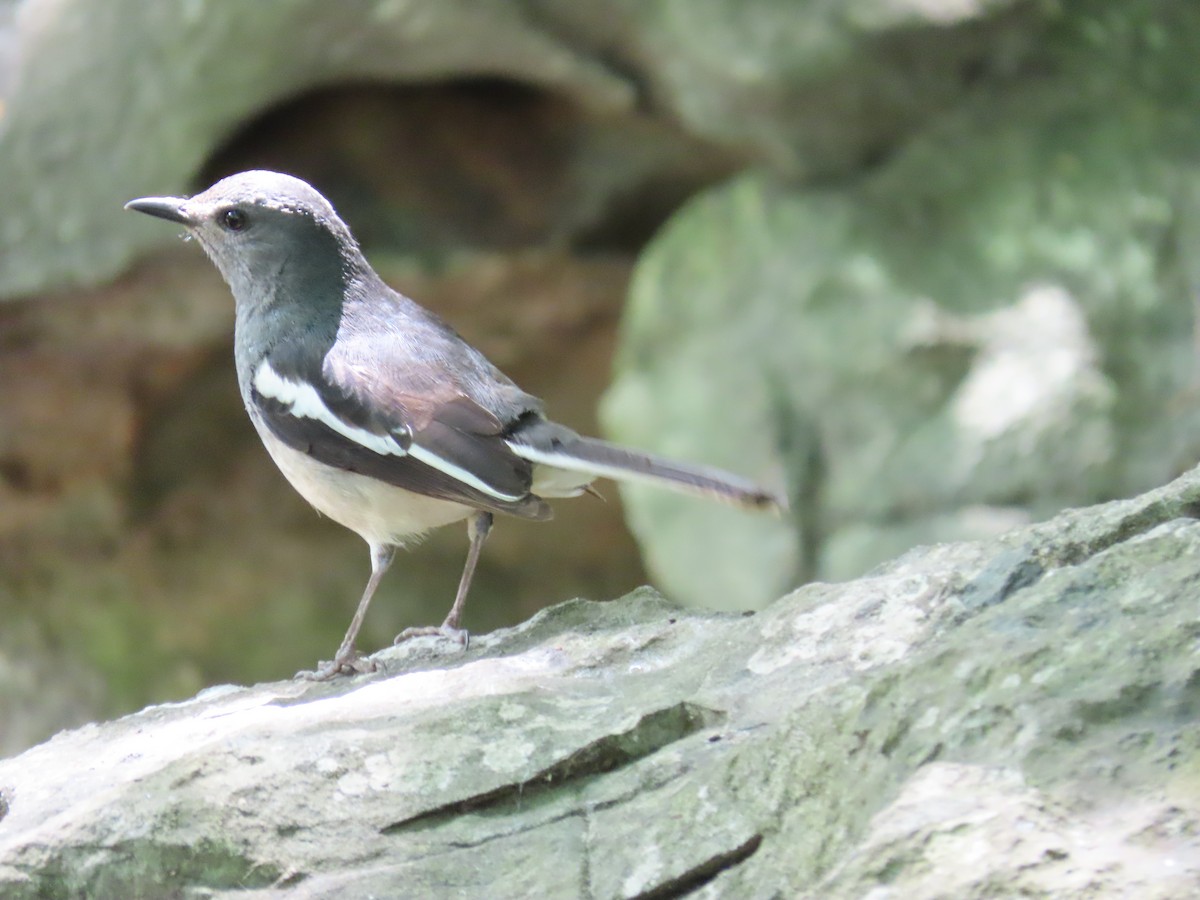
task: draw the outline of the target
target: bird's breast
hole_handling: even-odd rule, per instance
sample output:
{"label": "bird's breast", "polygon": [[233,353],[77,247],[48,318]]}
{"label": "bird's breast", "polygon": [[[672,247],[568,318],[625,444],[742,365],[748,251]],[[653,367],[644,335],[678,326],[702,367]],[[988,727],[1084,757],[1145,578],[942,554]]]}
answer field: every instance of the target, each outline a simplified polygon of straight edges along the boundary
{"label": "bird's breast", "polygon": [[417,538],[429,530],[468,518],[474,511],[471,507],[409,491],[364,475],[327,465],[286,444],[273,434],[265,423],[252,412],[251,417],[267,451],[279,469],[295,490],[319,512],[358,534],[369,543],[398,545]]}

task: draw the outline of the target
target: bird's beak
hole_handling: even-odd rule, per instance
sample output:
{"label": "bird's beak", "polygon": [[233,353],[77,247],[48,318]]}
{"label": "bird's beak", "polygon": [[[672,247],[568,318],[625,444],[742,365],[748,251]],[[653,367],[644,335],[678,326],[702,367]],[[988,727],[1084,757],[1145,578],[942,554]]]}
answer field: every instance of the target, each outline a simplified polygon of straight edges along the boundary
{"label": "bird's beak", "polygon": [[187,199],[174,197],[147,197],[132,200],[125,204],[125,209],[137,211],[143,213],[187,226],[193,224],[193,218],[183,209]]}

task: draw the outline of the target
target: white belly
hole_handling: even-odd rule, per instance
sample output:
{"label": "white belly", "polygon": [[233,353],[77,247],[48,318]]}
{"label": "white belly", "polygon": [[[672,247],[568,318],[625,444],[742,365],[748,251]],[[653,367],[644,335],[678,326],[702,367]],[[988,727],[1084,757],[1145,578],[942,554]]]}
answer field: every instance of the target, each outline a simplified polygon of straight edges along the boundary
{"label": "white belly", "polygon": [[405,538],[414,538],[431,529],[468,518],[474,511],[471,507],[407,491],[369,477],[327,466],[283,443],[264,426],[257,429],[270,455],[292,486],[318,511],[358,534],[370,544],[402,544]]}

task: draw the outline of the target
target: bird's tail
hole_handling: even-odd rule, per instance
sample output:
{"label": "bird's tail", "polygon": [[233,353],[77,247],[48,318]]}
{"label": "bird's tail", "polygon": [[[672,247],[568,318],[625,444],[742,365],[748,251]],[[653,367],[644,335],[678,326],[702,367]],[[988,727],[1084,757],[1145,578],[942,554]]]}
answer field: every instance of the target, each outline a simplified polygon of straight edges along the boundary
{"label": "bird's tail", "polygon": [[633,450],[601,440],[584,437],[563,429],[548,440],[528,443],[518,440],[510,441],[509,446],[518,456],[553,471],[535,475],[534,491],[547,496],[567,496],[580,494],[594,477],[601,477],[620,481],[644,483],[714,499],[749,509],[783,511],[787,505],[783,498],[745,479],[716,468],[680,463],[660,456]]}

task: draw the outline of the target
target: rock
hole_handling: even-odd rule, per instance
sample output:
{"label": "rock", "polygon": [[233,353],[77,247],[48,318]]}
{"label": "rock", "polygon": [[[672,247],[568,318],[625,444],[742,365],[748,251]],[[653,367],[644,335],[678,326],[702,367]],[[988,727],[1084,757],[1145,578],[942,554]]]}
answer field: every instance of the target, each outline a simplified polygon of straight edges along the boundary
{"label": "rock", "polygon": [[1186,810],[1164,803],[1161,795],[1147,803],[1133,797],[1079,811],[1028,786],[1019,774],[1011,769],[935,762],[920,768],[904,785],[897,799],[872,818],[864,841],[821,884],[824,897],[893,897],[915,898],[1002,896],[1084,897],[1089,896],[1185,897],[1195,863],[1194,848],[1183,847],[1173,839],[1179,829],[1190,829],[1194,820]]}
{"label": "rock", "polygon": [[685,4],[624,2],[579,4],[564,0],[539,0],[558,30],[597,50],[603,59],[616,54],[626,69],[637,73],[648,101],[685,123],[689,132],[720,143],[751,148],[757,156],[795,174],[818,178],[837,177],[870,165],[876,155],[967,95],[976,79],[1020,64],[1027,55],[1036,55],[1039,32],[1059,17],[1048,7],[1034,8],[1006,0],[984,3],[977,0],[906,0],[894,3],[854,0],[832,5],[774,0],[702,0]]}
{"label": "rock", "polygon": [[[329,5],[318,1],[238,7],[168,4],[148,10],[134,0],[114,0],[100,7],[82,0],[27,0],[18,11],[16,33],[0,18],[0,206],[24,212],[0,222],[0,299],[70,283],[93,283],[114,274],[142,251],[164,241],[162,229],[118,212],[131,196],[183,191],[237,132],[273,108],[310,92],[348,84],[422,85],[490,79],[557,96],[617,125],[604,135],[551,130],[546,141],[520,143],[530,124],[479,132],[476,140],[429,144],[426,158],[406,155],[412,134],[400,124],[345,136],[345,161],[326,182],[344,180],[365,158],[383,158],[370,142],[401,138],[394,169],[424,175],[436,153],[460,158],[446,178],[458,176],[478,216],[493,198],[477,189],[498,171],[486,148],[492,140],[542,164],[532,178],[502,186],[499,195],[539,196],[545,177],[563,166],[581,179],[571,207],[550,224],[588,224],[593,206],[617,203],[636,209],[713,143],[740,159],[766,159],[791,171],[822,175],[852,171],[969,91],[973,77],[1020,63],[1050,14],[1007,0],[889,4],[860,0],[829,9],[809,3],[800,15],[791,0],[757,0],[752,6],[720,0],[677,6],[608,0],[585,5],[548,0],[482,6],[465,0],[413,0]],[[644,138],[663,126],[679,127],[687,142]],[[397,195],[424,199],[420,190],[402,184]],[[631,132],[621,117],[639,118],[643,133]],[[435,121],[460,128],[471,120],[442,117]],[[627,160],[621,150],[641,142],[644,150]],[[647,191],[637,175],[662,175]],[[18,46],[5,65],[4,43]]]}
{"label": "rock", "polygon": [[0,892],[10,898],[167,895],[254,898],[477,896],[919,897],[1008,895],[1190,897],[1200,873],[1200,798],[1195,788],[1200,667],[1195,654],[1200,607],[1200,469],[1140,498],[1070,512],[992,540],[919,548],[854,583],[808,585],[752,617],[679,610],[645,589],[611,603],[572,602],[544,611],[523,625],[477,639],[464,654],[419,641],[380,653],[381,674],[323,685],[297,682],[211,688],[195,698],[60,735],[0,765]]}
{"label": "rock", "polygon": [[603,253],[631,257],[694,190],[719,182],[743,166],[746,157],[686,134],[677,124],[642,110],[617,113],[586,108],[573,98],[498,79],[461,79],[436,84],[336,85],[318,89],[260,114],[230,137],[189,181],[204,187],[229,174],[259,168],[291,172],[317,186],[345,216],[362,246],[431,261],[460,256],[470,250],[517,252],[528,247],[577,248],[592,256]]}
{"label": "rock", "polygon": [[[603,421],[615,439],[732,468],[787,487],[799,517],[791,522],[736,522],[724,511],[688,506],[632,486],[624,492],[630,519],[656,583],[670,594],[722,608],[765,603],[798,578],[851,579],[910,545],[954,538],[987,537],[1070,506],[1130,495],[1170,479],[1200,459],[1200,407],[1194,402],[1196,382],[1194,223],[1200,173],[1189,150],[1200,138],[1193,107],[1197,82],[1184,76],[1185,45],[1200,38],[1200,16],[1176,6],[1165,19],[1127,7],[1098,18],[1066,22],[1048,47],[1057,74],[1018,91],[994,87],[941,118],[862,178],[819,188],[795,187],[765,172],[746,174],[695,199],[672,220],[639,260]],[[1112,52],[1112,66],[1087,66],[1097,44]],[[1161,33],[1155,52],[1141,53],[1140,36]]]}
{"label": "rock", "polygon": [[139,250],[164,241],[162,232],[119,212],[130,197],[181,191],[234,129],[272,105],[318,86],[347,81],[426,81],[440,77],[499,76],[563,92],[585,106],[614,111],[629,108],[633,95],[627,82],[596,61],[584,58],[543,30],[530,27],[516,6],[437,2],[357,4],[353,11],[308,0],[298,4],[239,7],[170,4],[147,9],[133,1],[104,4],[40,2],[24,3],[17,22],[20,48],[0,132],[2,204],[26,213],[0,224],[0,296],[27,293],[65,282],[93,282],[127,264]]}

